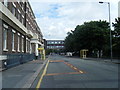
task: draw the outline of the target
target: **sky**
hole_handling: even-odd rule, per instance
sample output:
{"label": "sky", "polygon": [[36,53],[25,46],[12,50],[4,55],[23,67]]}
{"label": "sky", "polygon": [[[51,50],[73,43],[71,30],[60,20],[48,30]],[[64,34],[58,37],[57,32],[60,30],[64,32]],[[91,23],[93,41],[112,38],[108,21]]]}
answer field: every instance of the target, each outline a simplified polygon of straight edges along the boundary
{"label": "sky", "polygon": [[[36,20],[40,28],[43,35],[43,38],[49,40],[64,40],[67,35],[67,32],[74,30],[77,25],[81,25],[85,22],[93,21],[106,20],[109,22],[109,18],[108,5],[107,3],[100,4],[99,1],[99,0],[64,0],[29,0],[34,13],[36,18]],[[106,2],[110,2],[111,19],[111,23],[115,21],[115,17],[116,19],[118,16],[118,1],[120,0],[102,0],[100,1]],[[113,27],[110,28],[114,29]]]}

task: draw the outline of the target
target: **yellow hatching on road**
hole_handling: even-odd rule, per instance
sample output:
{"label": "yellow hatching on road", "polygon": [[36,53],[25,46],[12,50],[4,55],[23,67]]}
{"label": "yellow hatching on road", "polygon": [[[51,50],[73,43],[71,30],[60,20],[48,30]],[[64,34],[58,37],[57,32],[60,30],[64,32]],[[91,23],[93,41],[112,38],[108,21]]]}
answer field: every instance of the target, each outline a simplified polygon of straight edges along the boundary
{"label": "yellow hatching on road", "polygon": [[[53,60],[55,61],[51,60],[48,60],[48,61],[41,76],[36,87],[36,90],[39,90],[43,77],[46,76],[57,75],[70,74],[77,74],[86,73],[80,70],[76,67],[69,63],[65,62],[63,61],[65,60]],[[56,73],[46,74],[47,69],[49,62],[64,62],[64,64],[66,64],[68,66],[72,69],[76,71],[78,72],[74,72],[64,73]]]}
{"label": "yellow hatching on road", "polygon": [[43,78],[46,73],[49,62],[49,59],[48,61],[42,74],[40,79],[39,79],[38,83],[36,87],[37,89],[35,90],[38,90],[39,89]]}

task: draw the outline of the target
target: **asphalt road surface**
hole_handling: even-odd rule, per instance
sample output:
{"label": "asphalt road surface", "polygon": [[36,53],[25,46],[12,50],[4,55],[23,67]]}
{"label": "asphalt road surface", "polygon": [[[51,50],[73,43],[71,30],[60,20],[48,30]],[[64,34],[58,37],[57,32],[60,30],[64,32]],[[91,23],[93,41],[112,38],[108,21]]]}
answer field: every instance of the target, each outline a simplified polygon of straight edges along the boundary
{"label": "asphalt road surface", "polygon": [[102,61],[102,62],[90,60],[85,60],[78,58],[73,58],[56,55],[51,55],[45,67],[38,77],[37,78],[32,87],[35,88],[118,88],[118,83],[118,65],[120,64],[117,64],[105,62]]}

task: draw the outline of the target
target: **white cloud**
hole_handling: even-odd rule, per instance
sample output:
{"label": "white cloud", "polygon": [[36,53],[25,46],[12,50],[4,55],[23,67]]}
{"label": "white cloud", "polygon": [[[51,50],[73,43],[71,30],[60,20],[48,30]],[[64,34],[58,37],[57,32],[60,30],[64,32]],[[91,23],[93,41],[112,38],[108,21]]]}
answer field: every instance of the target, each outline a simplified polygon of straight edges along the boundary
{"label": "white cloud", "polygon": [[45,2],[46,3],[51,2],[55,2],[59,3],[64,2],[97,2],[101,1],[108,2],[118,2],[120,0],[30,0],[28,1],[35,2]]}
{"label": "white cloud", "polygon": [[[39,25],[44,36],[44,38],[49,39],[64,39],[66,37],[66,33],[71,30],[75,30],[73,29],[78,25],[82,24],[86,21],[97,20],[107,20],[108,22],[108,8],[107,3],[101,4],[101,5],[97,2],[100,0],[89,0],[86,2],[82,0],[78,2],[76,2],[72,0],[68,2],[68,0],[63,1],[65,2],[60,2],[61,1],[57,0],[58,2],[57,2],[53,0],[50,0],[55,2],[53,2],[41,1],[42,0],[38,1],[35,0],[35,1],[31,3],[34,13],[35,13],[38,24]],[[118,5],[117,7],[118,0],[108,0],[106,1],[110,1],[111,7],[111,17],[112,23],[116,17],[117,19],[118,13]],[[106,0],[102,0],[100,1],[104,1]]]}

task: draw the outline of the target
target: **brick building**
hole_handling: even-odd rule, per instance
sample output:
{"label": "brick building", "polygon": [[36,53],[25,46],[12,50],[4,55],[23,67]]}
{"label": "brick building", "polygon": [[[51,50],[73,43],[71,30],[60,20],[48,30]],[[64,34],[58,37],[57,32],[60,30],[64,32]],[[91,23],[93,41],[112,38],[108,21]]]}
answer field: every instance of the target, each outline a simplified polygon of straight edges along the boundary
{"label": "brick building", "polygon": [[43,36],[39,27],[35,19],[35,16],[28,0],[24,1],[20,0],[15,0],[12,2],[8,2],[8,0],[2,0],[2,2],[0,2],[0,61],[5,64],[9,67],[22,63],[27,62],[25,61],[33,60],[35,57],[35,55],[39,56],[39,51],[36,49],[41,48],[45,47],[44,46],[44,43]]}

